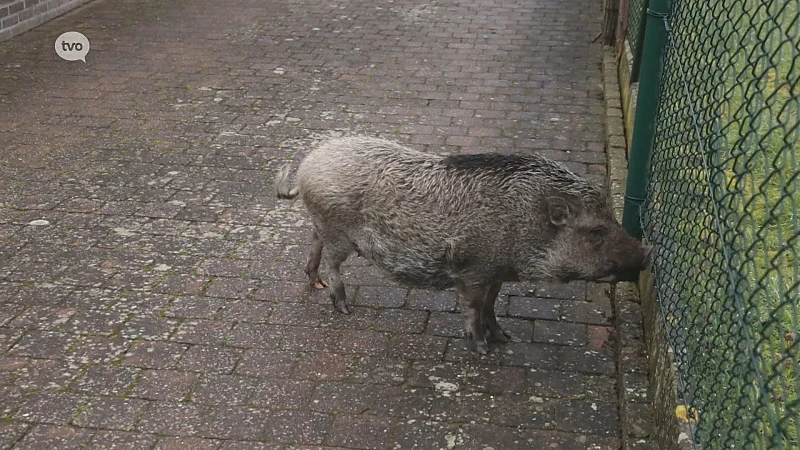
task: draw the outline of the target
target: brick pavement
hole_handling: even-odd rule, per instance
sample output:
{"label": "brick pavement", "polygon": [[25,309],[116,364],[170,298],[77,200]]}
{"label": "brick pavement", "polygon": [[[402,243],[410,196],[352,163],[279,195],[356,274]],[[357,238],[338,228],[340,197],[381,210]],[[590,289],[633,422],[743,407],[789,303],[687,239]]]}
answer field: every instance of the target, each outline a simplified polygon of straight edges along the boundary
{"label": "brick pavement", "polygon": [[[0,446],[7,448],[412,449],[619,448],[613,309],[602,285],[506,285],[497,306],[501,323],[516,339],[481,358],[466,351],[453,294],[407,290],[391,283],[358,258],[344,266],[355,309],[351,317],[334,313],[324,292],[307,293],[302,272],[310,230],[301,205],[278,204],[270,188],[274,170],[286,161],[298,161],[315,141],[332,134],[361,133],[388,137],[421,149],[438,152],[540,151],[599,181],[605,179],[604,127],[599,44],[590,43],[600,28],[600,5],[554,0],[396,1],[348,0],[97,1],[0,45],[0,358]],[[92,43],[86,63],[60,61],[53,50],[54,39],[64,31],[82,31]]]}

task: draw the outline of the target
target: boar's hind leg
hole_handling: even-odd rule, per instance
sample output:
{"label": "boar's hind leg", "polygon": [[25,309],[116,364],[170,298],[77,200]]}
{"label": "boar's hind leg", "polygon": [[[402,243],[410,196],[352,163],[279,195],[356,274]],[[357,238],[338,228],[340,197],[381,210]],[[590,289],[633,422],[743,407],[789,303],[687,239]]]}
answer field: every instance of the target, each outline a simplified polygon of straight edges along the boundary
{"label": "boar's hind leg", "polygon": [[462,283],[456,283],[456,293],[462,309],[466,317],[465,322],[465,334],[468,340],[470,348],[479,353],[484,355],[488,353],[488,346],[486,340],[486,329],[485,325],[482,321],[481,309],[486,295],[487,286],[475,285],[470,285]]}
{"label": "boar's hind leg", "polygon": [[346,294],[344,285],[341,274],[341,265],[354,250],[354,245],[345,238],[341,236],[339,239],[331,240],[326,240],[328,250],[326,260],[331,279],[332,289],[330,295],[331,300],[335,309],[344,314],[350,314],[351,311],[346,302]]}
{"label": "boar's hind leg", "polygon": [[305,271],[309,279],[311,286],[316,289],[322,289],[327,286],[327,283],[320,278],[319,271],[323,247],[323,241],[316,227],[312,232],[312,242]]}
{"label": "boar's hind leg", "polygon": [[482,305],[482,309],[481,311],[483,324],[485,325],[489,332],[489,339],[498,342],[508,342],[511,336],[503,330],[502,330],[497,321],[495,313],[495,303],[503,282],[495,282],[490,285],[486,292],[486,296]]}

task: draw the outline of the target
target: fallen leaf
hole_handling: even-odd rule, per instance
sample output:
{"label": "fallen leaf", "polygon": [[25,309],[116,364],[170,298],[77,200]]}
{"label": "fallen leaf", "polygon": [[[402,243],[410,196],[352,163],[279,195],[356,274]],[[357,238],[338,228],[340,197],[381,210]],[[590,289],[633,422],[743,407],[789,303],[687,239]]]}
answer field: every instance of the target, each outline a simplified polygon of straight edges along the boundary
{"label": "fallen leaf", "polygon": [[696,409],[690,406],[682,405],[678,405],[675,411],[676,417],[686,422],[697,422],[698,418],[698,414]]}

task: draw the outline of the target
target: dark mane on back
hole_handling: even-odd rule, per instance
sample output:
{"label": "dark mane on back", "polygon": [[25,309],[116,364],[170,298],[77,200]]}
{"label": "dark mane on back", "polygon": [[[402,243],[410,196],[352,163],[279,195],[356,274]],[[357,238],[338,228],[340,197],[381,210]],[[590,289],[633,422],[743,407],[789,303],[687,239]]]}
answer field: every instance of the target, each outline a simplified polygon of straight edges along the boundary
{"label": "dark mane on back", "polygon": [[468,178],[485,176],[498,177],[505,182],[512,182],[516,180],[535,178],[554,191],[576,196],[585,202],[603,205],[606,201],[604,191],[586,179],[569,170],[564,164],[548,159],[536,154],[506,154],[485,153],[478,154],[451,155],[442,159],[441,163],[445,170],[452,170]]}
{"label": "dark mane on back", "polygon": [[486,153],[482,154],[475,154],[453,155],[448,156],[442,159],[442,163],[446,168],[451,169],[469,171],[478,170],[482,171],[511,172],[518,171],[523,169],[530,164],[531,160],[529,157],[517,154],[510,155],[491,153]]}

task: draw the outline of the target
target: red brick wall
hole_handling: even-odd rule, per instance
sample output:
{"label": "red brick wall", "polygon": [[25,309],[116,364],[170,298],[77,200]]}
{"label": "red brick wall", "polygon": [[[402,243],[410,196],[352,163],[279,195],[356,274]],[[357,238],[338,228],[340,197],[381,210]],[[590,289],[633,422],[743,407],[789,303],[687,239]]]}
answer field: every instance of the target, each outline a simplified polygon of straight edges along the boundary
{"label": "red brick wall", "polygon": [[61,15],[91,0],[0,0],[0,41],[4,41],[12,37]]}

